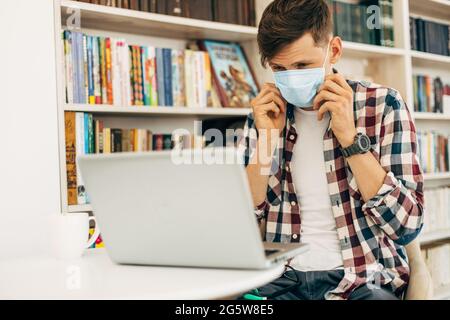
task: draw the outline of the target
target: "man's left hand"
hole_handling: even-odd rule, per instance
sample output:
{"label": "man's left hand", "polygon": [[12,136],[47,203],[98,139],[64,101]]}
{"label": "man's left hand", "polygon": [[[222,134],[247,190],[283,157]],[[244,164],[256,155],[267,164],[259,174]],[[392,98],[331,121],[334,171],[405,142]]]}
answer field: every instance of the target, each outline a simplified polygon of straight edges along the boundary
{"label": "man's left hand", "polygon": [[348,147],[354,143],[354,139],[357,133],[354,121],[353,104],[353,91],[341,74],[331,74],[326,77],[324,82],[318,91],[318,93],[313,102],[313,106],[314,110],[318,110],[318,120],[322,121],[325,113],[330,111],[331,117],[331,128],[334,134],[343,148]]}

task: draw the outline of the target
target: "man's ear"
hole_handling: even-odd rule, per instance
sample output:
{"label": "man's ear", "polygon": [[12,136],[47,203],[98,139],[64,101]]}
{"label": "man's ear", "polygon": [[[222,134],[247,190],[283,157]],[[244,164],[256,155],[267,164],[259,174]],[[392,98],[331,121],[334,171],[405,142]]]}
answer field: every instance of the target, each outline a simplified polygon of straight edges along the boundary
{"label": "man's ear", "polygon": [[342,55],[343,51],[343,47],[342,40],[340,37],[336,36],[337,37],[333,37],[330,43],[331,53],[330,63],[333,65],[337,64],[339,61]]}

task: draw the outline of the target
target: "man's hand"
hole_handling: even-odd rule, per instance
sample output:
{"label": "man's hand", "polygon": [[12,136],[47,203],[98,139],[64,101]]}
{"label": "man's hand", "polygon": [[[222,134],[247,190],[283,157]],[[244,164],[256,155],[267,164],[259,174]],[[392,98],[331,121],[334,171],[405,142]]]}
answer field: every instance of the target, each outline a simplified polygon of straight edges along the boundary
{"label": "man's hand", "polygon": [[265,130],[270,131],[275,128],[281,132],[285,128],[286,114],[286,109],[287,103],[282,97],[280,92],[273,83],[265,83],[262,90],[256,98],[251,101],[256,127],[259,130]]}
{"label": "man's hand", "polygon": [[354,122],[353,103],[353,91],[352,89],[340,74],[327,75],[324,82],[318,91],[318,93],[313,102],[313,106],[314,110],[319,110],[318,115],[318,120],[323,120],[324,115],[327,111],[331,113],[331,128],[334,134],[343,148],[349,147],[354,143],[354,139],[357,134]]}

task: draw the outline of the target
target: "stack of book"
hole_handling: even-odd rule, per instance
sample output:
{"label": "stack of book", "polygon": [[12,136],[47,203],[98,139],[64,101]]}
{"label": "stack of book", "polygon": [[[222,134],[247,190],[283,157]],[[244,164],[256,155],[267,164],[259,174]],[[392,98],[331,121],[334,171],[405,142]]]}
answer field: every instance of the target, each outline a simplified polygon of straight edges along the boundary
{"label": "stack of book", "polygon": [[424,75],[413,75],[414,99],[414,111],[419,112],[429,112],[450,114],[450,84],[444,84],[439,77],[433,79],[432,77]]}
{"label": "stack of book", "polygon": [[392,0],[362,0],[358,4],[354,3],[343,2],[338,0],[327,0],[333,15],[334,25],[334,34],[341,37],[343,40],[347,41],[392,47],[394,47],[393,8]]}
{"label": "stack of book", "polygon": [[77,112],[65,112],[65,128],[66,162],[68,193],[68,205],[82,205],[88,203],[89,200],[84,187],[84,183],[79,171],[76,161],[77,156],[88,154],[104,154],[124,152],[135,152],[158,151],[177,149],[180,150],[185,149],[200,148],[204,147],[204,138],[191,135],[165,134],[155,134],[146,129],[129,129],[109,128],[105,126],[103,121],[94,119],[92,114]]}
{"label": "stack of book", "polygon": [[424,20],[420,18],[416,18],[410,17],[411,48],[414,50],[448,56],[450,55],[450,40],[449,25]]}
{"label": "stack of book", "polygon": [[196,50],[178,50],[145,46],[128,45],[125,40],[87,35],[77,32],[63,31],[66,90],[66,104],[88,104],[97,105],[102,104],[118,106],[154,106],[181,107],[186,106],[198,108],[215,107],[249,107],[251,99],[255,98],[259,88],[241,45],[236,43],[218,42],[206,40],[195,43]]}
{"label": "stack of book", "polygon": [[446,187],[447,188],[425,189],[425,201],[427,208],[426,207],[427,212],[424,216],[424,227],[421,233],[425,234],[434,232],[439,231],[450,231],[450,188]]}
{"label": "stack of book", "polygon": [[450,285],[450,245],[444,245],[442,246],[434,247],[426,250],[422,250],[422,254],[425,260],[427,266],[432,278],[433,286],[436,291],[443,287]]}
{"label": "stack of book", "polygon": [[78,1],[96,4],[155,13],[178,16],[197,19],[252,26],[256,26],[256,21],[255,0],[78,0]]}
{"label": "stack of book", "polygon": [[91,36],[75,32],[65,31],[64,35],[66,82],[66,102],[70,104],[89,104],[96,105],[103,104],[119,106],[181,106],[202,107],[221,106],[216,94],[217,101],[213,101],[212,86],[212,78],[208,53],[199,51],[195,52],[188,50],[184,51],[161,48],[134,46],[128,46],[124,40],[118,39]]}
{"label": "stack of book", "polygon": [[417,136],[419,147],[420,162],[425,173],[430,173],[449,172],[449,159],[450,155],[449,150],[449,136],[445,136],[437,133],[433,131],[421,131],[417,131]]}

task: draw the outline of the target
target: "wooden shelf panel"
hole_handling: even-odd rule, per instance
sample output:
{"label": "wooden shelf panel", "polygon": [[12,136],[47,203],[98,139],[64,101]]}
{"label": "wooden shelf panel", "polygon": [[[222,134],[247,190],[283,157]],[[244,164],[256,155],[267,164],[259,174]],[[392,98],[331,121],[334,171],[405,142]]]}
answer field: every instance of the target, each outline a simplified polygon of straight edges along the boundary
{"label": "wooden shelf panel", "polygon": [[86,212],[92,212],[92,207],[89,205],[72,205],[68,207],[68,213]]}
{"label": "wooden shelf panel", "polygon": [[417,51],[412,50],[411,53],[412,60],[413,66],[423,67],[428,68],[446,68],[444,69],[450,68],[450,57],[436,54]]}
{"label": "wooden shelf panel", "polygon": [[414,115],[415,120],[429,120],[433,121],[437,120],[442,121],[449,121],[450,119],[450,115],[446,114],[435,113],[423,112],[415,112]]}
{"label": "wooden shelf panel", "polygon": [[66,111],[84,112],[100,114],[117,115],[128,115],[151,116],[165,116],[178,117],[187,116],[208,118],[221,117],[230,117],[247,116],[252,110],[248,108],[237,109],[239,108],[199,108],[177,107],[154,107],[144,106],[138,107],[134,106],[124,107],[120,107],[104,105],[66,105],[64,109]]}
{"label": "wooden shelf panel", "polygon": [[81,17],[81,27],[84,28],[105,30],[125,33],[164,37],[176,39],[212,39],[232,41],[242,41],[255,40],[257,33],[257,27],[245,26],[200,20],[166,15],[138,11],[112,7],[66,0],[61,0],[61,6],[62,22],[64,26],[68,15],[67,8],[76,8],[80,9]]}
{"label": "wooden shelf panel", "polygon": [[424,174],[424,177],[425,181],[429,181],[446,180],[450,180],[450,173],[426,173],[428,174]]}
{"label": "wooden shelf panel", "polygon": [[442,20],[450,22],[450,1],[446,0],[409,0],[410,10],[411,13],[425,17],[431,17]]}
{"label": "wooden shelf panel", "polygon": [[450,230],[440,230],[442,231],[437,231],[433,232],[425,233],[420,236],[420,241],[421,245],[428,245],[439,241],[450,240]]}
{"label": "wooden shelf panel", "polygon": [[355,58],[384,58],[394,56],[400,56],[404,55],[406,51],[403,49],[387,47],[360,43],[351,42],[343,41],[344,52],[344,56],[349,56]]}

